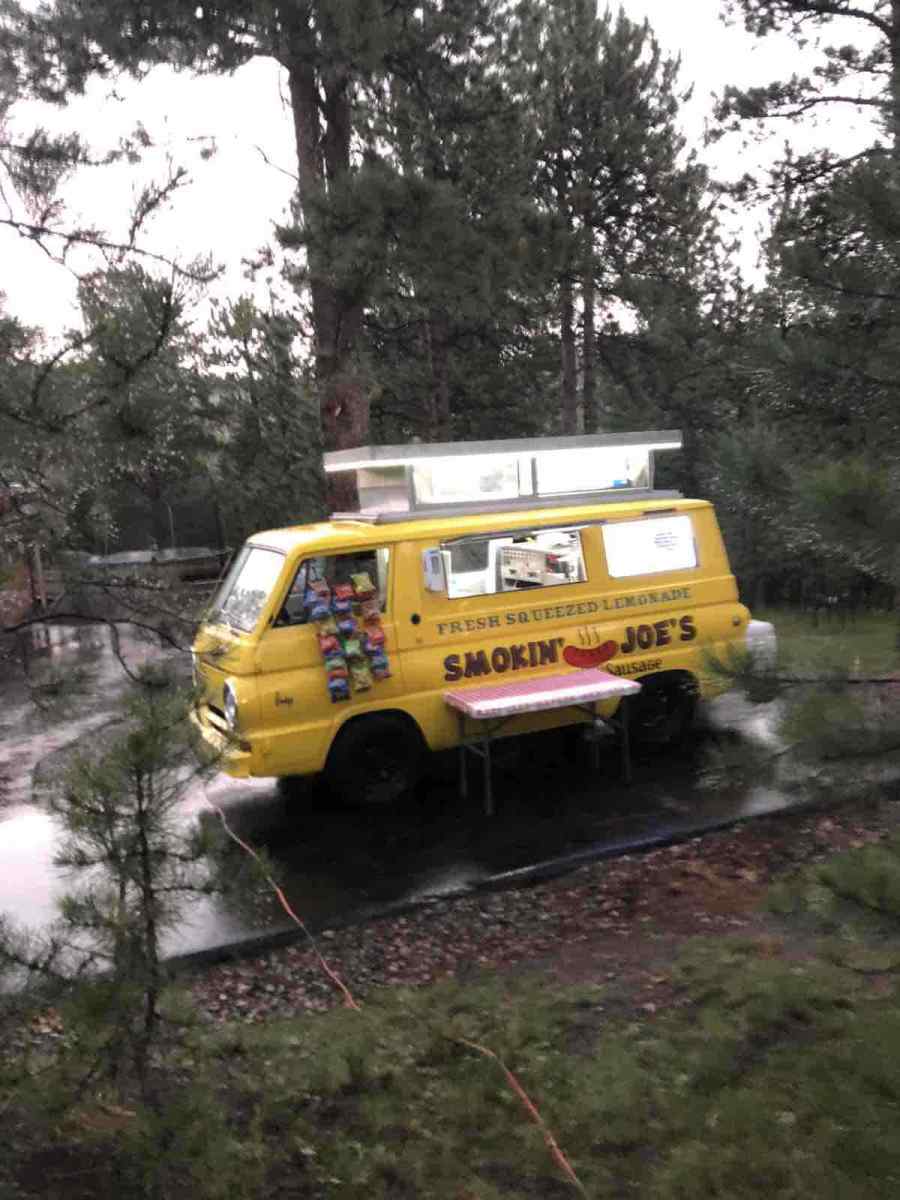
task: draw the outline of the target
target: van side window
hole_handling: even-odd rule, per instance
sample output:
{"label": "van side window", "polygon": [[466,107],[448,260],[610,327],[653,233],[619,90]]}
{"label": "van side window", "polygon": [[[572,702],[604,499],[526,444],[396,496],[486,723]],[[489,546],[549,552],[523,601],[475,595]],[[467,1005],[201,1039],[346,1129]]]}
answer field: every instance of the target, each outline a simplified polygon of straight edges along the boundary
{"label": "van side window", "polygon": [[603,543],[609,574],[613,579],[696,568],[699,564],[691,517],[686,515],[659,517],[646,517],[636,520],[610,522],[602,526]]}
{"label": "van side window", "polygon": [[552,587],[584,581],[586,577],[580,530],[554,528],[515,532],[462,539],[448,545],[445,559],[448,597],[453,598],[496,594],[527,589]]}
{"label": "van side window", "polygon": [[389,550],[380,548],[345,554],[313,557],[303,560],[289,588],[283,605],[275,624],[280,626],[306,624],[309,618],[305,600],[307,588],[314,582],[326,581],[331,589],[340,584],[353,584],[353,575],[367,574],[375,587],[381,613],[386,612]]}

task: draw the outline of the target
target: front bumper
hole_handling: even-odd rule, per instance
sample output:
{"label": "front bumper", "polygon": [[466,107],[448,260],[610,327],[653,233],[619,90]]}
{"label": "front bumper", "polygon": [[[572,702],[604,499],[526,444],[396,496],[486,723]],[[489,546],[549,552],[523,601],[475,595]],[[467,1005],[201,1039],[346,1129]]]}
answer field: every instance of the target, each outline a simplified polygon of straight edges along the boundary
{"label": "front bumper", "polygon": [[195,707],[190,714],[190,721],[200,738],[206,751],[220,770],[236,778],[247,778],[253,774],[252,767],[253,754],[252,749],[245,748],[246,744],[239,743],[202,718],[201,713]]}

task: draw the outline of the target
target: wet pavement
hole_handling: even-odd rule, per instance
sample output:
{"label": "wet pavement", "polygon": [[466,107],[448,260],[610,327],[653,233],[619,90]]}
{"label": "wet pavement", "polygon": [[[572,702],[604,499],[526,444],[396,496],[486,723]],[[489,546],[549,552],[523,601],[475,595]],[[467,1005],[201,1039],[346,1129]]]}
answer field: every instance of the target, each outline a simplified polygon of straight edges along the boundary
{"label": "wet pavement", "polygon": [[[313,930],[480,888],[502,886],[566,870],[581,861],[625,852],[795,805],[805,797],[797,768],[779,750],[773,705],[753,706],[730,694],[706,707],[698,736],[679,753],[635,755],[633,784],[622,785],[615,748],[604,754],[599,772],[590,771],[588,749],[574,730],[500,742],[495,751],[495,817],[487,820],[481,811],[477,769],[473,768],[469,802],[458,799],[455,755],[437,756],[430,774],[413,796],[391,810],[363,810],[329,801],[316,786],[293,780],[284,787],[269,780],[235,781],[223,775],[188,788],[181,805],[185,823],[219,821],[211,804],[220,807],[234,832],[265,851],[292,905]],[[0,683],[0,911],[21,925],[38,928],[53,919],[57,901],[72,883],[53,863],[60,833],[47,804],[48,788],[72,751],[116,723],[124,678],[104,628],[51,630],[51,644],[33,646],[31,684],[6,664]],[[167,941],[166,952],[179,955],[214,950],[287,924],[283,912],[257,894],[254,900],[236,894],[195,903]],[[127,641],[122,647],[131,662],[160,652],[143,642]],[[92,700],[66,698],[65,689],[74,682],[87,688]],[[240,868],[237,849],[224,860],[226,875]]]}

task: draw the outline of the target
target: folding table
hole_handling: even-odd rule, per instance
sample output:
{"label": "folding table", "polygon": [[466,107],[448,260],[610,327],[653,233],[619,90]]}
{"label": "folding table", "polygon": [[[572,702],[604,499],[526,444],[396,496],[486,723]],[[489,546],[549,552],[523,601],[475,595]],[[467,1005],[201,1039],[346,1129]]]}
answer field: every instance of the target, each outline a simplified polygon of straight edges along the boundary
{"label": "folding table", "polygon": [[[468,794],[467,763],[466,754],[470,752],[482,758],[484,773],[484,800],[486,816],[494,813],[491,764],[491,744],[508,718],[525,713],[573,707],[588,711],[596,727],[608,724],[599,717],[596,705],[614,698],[624,699],[639,692],[642,686],[637,681],[623,678],[597,667],[565,673],[540,676],[513,682],[449,689],[443,693],[444,701],[457,712],[460,736],[460,763],[459,784],[461,798],[466,799]],[[620,742],[622,770],[626,782],[630,782],[631,770],[627,702],[619,705],[615,720]],[[468,730],[467,721],[482,723],[483,727],[476,732]],[[594,766],[598,760],[598,746],[594,740]]]}

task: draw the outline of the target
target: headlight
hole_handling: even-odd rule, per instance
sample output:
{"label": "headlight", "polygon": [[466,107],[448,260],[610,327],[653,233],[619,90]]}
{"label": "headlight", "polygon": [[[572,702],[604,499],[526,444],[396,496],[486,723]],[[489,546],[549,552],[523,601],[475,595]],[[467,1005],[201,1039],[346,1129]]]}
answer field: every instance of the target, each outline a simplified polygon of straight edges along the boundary
{"label": "headlight", "polygon": [[236,731],[238,727],[238,706],[236,696],[231,686],[226,683],[223,690],[223,707],[225,719],[228,726],[232,731]]}

